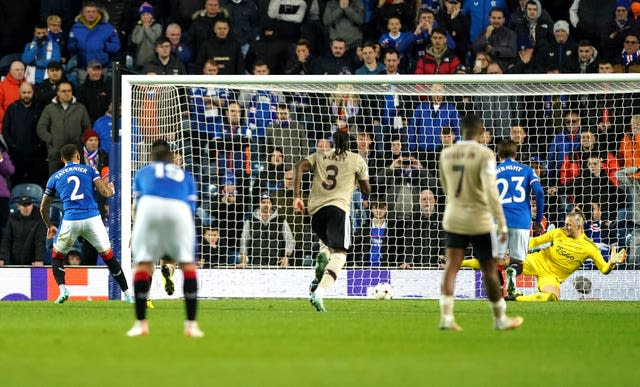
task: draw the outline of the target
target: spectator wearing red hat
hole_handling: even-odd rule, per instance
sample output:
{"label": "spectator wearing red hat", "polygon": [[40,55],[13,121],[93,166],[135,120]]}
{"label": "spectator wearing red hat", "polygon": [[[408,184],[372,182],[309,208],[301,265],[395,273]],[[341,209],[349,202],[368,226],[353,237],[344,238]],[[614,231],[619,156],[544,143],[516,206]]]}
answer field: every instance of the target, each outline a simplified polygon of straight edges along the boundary
{"label": "spectator wearing red hat", "polygon": [[82,141],[83,145],[81,155],[81,163],[88,165],[95,169],[99,172],[103,170],[104,167],[108,167],[109,163],[107,153],[100,149],[99,134],[91,128],[84,131],[82,135]]}

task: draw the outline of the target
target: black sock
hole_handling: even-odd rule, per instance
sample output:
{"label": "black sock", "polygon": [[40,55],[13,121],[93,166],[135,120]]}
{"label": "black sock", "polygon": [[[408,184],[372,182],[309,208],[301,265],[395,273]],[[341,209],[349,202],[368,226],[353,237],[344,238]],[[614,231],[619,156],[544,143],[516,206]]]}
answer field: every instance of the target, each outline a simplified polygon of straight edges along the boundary
{"label": "black sock", "polygon": [[109,259],[103,259],[108,268],[110,272],[120,287],[123,292],[128,290],[128,285],[122,269],[120,265],[115,258]]}
{"label": "black sock", "polygon": [[184,271],[183,274],[184,275],[183,290],[185,302],[187,320],[194,321],[196,317],[197,305],[197,280],[195,271]]}
{"label": "black sock", "polygon": [[519,275],[521,275],[523,270],[523,264],[519,263],[514,263],[508,266],[516,270],[516,274]]}
{"label": "black sock", "polygon": [[62,259],[54,258],[52,260],[52,269],[53,275],[58,285],[64,285],[65,283],[65,275],[64,262]]}
{"label": "black sock", "polygon": [[135,302],[136,320],[146,320],[146,305],[151,282],[151,278],[147,272],[140,271],[136,271],[134,275],[134,284]]}

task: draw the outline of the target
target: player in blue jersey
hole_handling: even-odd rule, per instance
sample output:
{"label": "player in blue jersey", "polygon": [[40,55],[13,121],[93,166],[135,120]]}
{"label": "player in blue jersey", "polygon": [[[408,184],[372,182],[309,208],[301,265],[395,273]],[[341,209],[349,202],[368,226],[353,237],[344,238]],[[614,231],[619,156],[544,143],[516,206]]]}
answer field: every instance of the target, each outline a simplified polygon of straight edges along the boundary
{"label": "player in blue jersey", "polygon": [[[108,234],[100,216],[96,199],[96,191],[106,198],[112,197],[115,192],[113,184],[104,182],[97,171],[91,167],[80,163],[80,156],[77,146],[73,144],[67,144],[60,149],[62,160],[65,166],[53,174],[48,180],[41,204],[40,209],[41,216],[48,230],[48,238],[55,238],[52,254],[52,267],[53,275],[60,289],[59,297],[53,302],[57,304],[64,303],[70,296],[65,284],[64,260],[67,253],[71,250],[76,239],[81,236],[89,242],[99,253],[116,281],[124,293],[126,302],[135,302],[129,291],[126,279],[120,265],[113,255]],[[59,231],[51,222],[49,216],[49,207],[54,196],[58,196],[63,204],[64,215]]]}
{"label": "player in blue jersey", "polygon": [[497,185],[500,199],[508,228],[508,242],[500,243],[498,247],[498,256],[503,257],[508,253],[512,265],[506,268],[507,278],[507,300],[514,300],[516,295],[515,277],[526,257],[531,227],[531,201],[530,192],[534,192],[536,203],[535,229],[539,231],[542,227],[544,208],[544,193],[538,177],[531,167],[514,161],[517,151],[517,143],[510,139],[505,139],[497,146],[497,151],[500,162],[497,167]]}
{"label": "player in blue jersey", "polygon": [[134,284],[136,321],[131,329],[127,332],[127,336],[144,336],[150,334],[146,317],[146,303],[155,263],[162,259],[165,262],[178,262],[183,272],[183,290],[186,308],[186,319],[184,327],[184,335],[190,337],[203,337],[204,333],[199,328],[195,319],[197,308],[197,288],[195,250],[195,230],[194,217],[196,202],[195,182],[191,174],[173,163],[174,157],[167,142],[159,139],[151,147],[151,163],[140,170],[136,175],[134,185],[134,192],[136,200],[136,215],[133,228],[132,241],[132,251],[135,263]]}

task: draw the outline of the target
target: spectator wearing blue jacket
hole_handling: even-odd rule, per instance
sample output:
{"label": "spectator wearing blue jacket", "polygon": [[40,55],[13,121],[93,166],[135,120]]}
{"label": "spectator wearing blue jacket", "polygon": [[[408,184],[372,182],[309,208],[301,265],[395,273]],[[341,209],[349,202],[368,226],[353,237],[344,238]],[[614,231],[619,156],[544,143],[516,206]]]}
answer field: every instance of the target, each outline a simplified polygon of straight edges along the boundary
{"label": "spectator wearing blue jacket", "polygon": [[26,66],[26,72],[25,77],[30,84],[37,84],[43,82],[48,64],[53,61],[59,62],[61,58],[61,52],[60,47],[48,34],[47,26],[39,24],[34,27],[34,36],[32,41],[26,44],[22,55],[21,60]]}
{"label": "spectator wearing blue jacket", "polygon": [[552,181],[558,177],[560,168],[565,156],[579,149],[580,145],[581,119],[579,113],[576,111],[568,111],[564,116],[565,129],[559,134],[554,137],[548,148],[548,176]]}
{"label": "spectator wearing blue jacket", "polygon": [[408,141],[410,150],[422,152],[427,151],[431,152],[436,150],[442,143],[440,134],[443,126],[452,128],[456,139],[459,138],[459,114],[455,104],[444,101],[444,97],[436,94],[442,91],[442,86],[434,84],[431,88],[431,94],[429,100],[422,103],[415,107],[414,115],[410,122],[408,130]]}
{"label": "spectator wearing blue jacket", "polygon": [[86,76],[85,68],[90,61],[95,60],[102,64],[103,69],[111,67],[110,60],[111,56],[119,52],[121,48],[121,44],[115,27],[108,22],[109,17],[105,10],[98,9],[95,2],[85,2],[81,11],[70,31],[68,45],[68,49],[71,55],[77,55],[78,73],[78,83],[83,83]]}
{"label": "spectator wearing blue jacket", "polygon": [[383,50],[394,47],[399,54],[402,65],[406,68],[408,59],[410,60],[411,51],[416,40],[416,36],[410,32],[401,32],[402,26],[400,18],[396,16],[393,16],[388,19],[387,26],[388,32],[384,33],[379,39],[380,46]]}

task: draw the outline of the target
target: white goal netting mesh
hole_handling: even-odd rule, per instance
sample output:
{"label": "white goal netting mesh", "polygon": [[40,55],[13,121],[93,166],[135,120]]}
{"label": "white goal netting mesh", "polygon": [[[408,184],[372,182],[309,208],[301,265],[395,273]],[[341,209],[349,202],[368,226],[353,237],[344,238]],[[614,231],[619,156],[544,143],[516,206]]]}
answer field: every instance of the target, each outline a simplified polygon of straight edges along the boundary
{"label": "white goal netting mesh", "polygon": [[[640,184],[636,178],[640,171],[640,91],[640,78],[590,77],[546,76],[528,80],[508,76],[400,77],[317,77],[315,84],[297,77],[281,77],[276,84],[270,77],[140,77],[140,81],[122,82],[129,85],[123,103],[132,126],[123,125],[123,137],[130,133],[130,177],[149,160],[149,148],[154,139],[164,138],[174,146],[177,162],[196,176],[199,194],[197,214],[198,256],[203,268],[232,268],[243,262],[250,268],[312,267],[319,246],[311,230],[309,217],[293,213],[292,169],[296,162],[310,153],[330,149],[332,132],[347,125],[352,138],[352,150],[361,154],[368,163],[373,191],[368,197],[355,190],[350,214],[354,243],[348,257],[348,267],[365,269],[366,273],[386,268],[416,270],[440,268],[445,249],[441,220],[444,197],[438,182],[438,158],[440,150],[459,139],[459,120],[471,112],[482,118],[486,130],[481,140],[493,150],[502,139],[509,138],[520,144],[516,160],[531,166],[540,176],[545,192],[544,226],[547,230],[564,225],[564,215],[577,206],[587,214],[586,233],[599,247],[606,259],[612,246],[626,247],[629,252],[628,263],[620,269],[640,269]],[[308,194],[310,179],[303,183],[304,195]],[[587,262],[582,270],[591,270],[594,266]]]}

